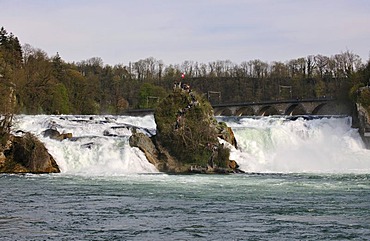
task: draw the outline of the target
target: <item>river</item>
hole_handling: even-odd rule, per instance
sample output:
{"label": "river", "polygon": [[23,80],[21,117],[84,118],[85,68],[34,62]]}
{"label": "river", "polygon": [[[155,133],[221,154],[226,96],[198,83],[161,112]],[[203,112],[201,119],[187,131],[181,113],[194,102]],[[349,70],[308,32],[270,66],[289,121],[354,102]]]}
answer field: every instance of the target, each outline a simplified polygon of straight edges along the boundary
{"label": "river", "polygon": [[[42,140],[61,168],[61,174],[37,175],[0,175],[1,194],[0,199],[0,240],[367,240],[370,235],[370,151],[365,149],[356,129],[351,128],[351,119],[347,117],[320,117],[308,116],[296,118],[286,117],[219,117],[234,129],[239,148],[232,150],[231,156],[247,174],[223,175],[169,175],[158,172],[138,149],[129,147],[128,142],[130,131],[125,127],[132,125],[141,127],[144,132],[155,134],[155,124],[153,116],[138,117],[126,116],[23,116],[16,117],[14,130],[30,131]],[[59,142],[42,137],[41,132],[50,127],[55,127],[62,132],[71,132],[76,139]]]}

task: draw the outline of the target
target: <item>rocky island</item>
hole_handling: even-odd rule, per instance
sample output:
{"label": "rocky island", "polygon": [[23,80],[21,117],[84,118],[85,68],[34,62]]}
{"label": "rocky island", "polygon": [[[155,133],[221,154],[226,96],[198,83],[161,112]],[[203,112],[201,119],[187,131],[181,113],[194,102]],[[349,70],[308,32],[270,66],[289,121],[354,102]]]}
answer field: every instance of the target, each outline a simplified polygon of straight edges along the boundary
{"label": "rocky island", "polygon": [[169,173],[231,173],[242,172],[238,168],[238,164],[234,161],[229,159],[230,155],[230,150],[220,138],[236,148],[237,144],[233,132],[225,123],[219,122],[214,118],[212,105],[203,97],[191,90],[187,84],[176,83],[172,93],[160,102],[155,110],[154,114],[156,125],[156,135],[150,137],[142,133],[134,132],[130,139],[130,145],[138,148],[143,151],[149,162],[156,166],[159,171]]}

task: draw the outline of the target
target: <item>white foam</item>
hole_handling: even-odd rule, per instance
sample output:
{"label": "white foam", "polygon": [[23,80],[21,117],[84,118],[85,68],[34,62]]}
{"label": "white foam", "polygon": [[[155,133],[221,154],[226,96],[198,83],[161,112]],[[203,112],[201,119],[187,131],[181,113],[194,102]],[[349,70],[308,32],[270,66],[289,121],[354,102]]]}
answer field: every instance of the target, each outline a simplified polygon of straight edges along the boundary
{"label": "white foam", "polygon": [[[20,129],[25,131],[29,131],[38,136],[45,144],[51,154],[57,162],[60,168],[62,173],[68,174],[91,175],[115,175],[135,173],[153,173],[158,171],[155,167],[146,160],[145,156],[139,149],[129,147],[128,140],[131,132],[126,129],[121,131],[114,131],[114,134],[120,133],[120,136],[104,136],[104,131],[111,130],[111,127],[119,127],[125,125],[133,125],[145,128],[155,129],[155,124],[152,116],[142,117],[144,118],[125,116],[114,117],[94,116],[50,116],[41,115],[37,116],[18,116],[14,130]],[[46,129],[51,127],[55,128],[62,133],[72,133],[75,140],[68,140],[58,141],[43,137],[42,132]]]}
{"label": "white foam", "polygon": [[370,151],[365,149],[362,141],[356,129],[351,128],[351,122],[349,117],[335,118],[327,118],[308,120],[301,118],[294,121],[283,118],[274,118],[270,117],[261,119],[243,118],[238,123],[228,122],[229,126],[234,126],[235,135],[238,141],[239,150],[234,151],[235,159],[239,164],[243,170],[250,172],[268,172],[289,173],[294,172],[299,173],[303,172],[318,173],[370,173]]}
{"label": "white foam", "polygon": [[[226,120],[227,124],[233,129],[238,143],[238,149],[231,148],[231,159],[236,160],[243,170],[249,172],[259,172],[300,173],[304,172],[323,173],[370,173],[370,151],[365,149],[357,130],[351,127],[351,121],[350,117],[332,118],[325,118],[309,120],[302,118],[293,121],[282,117],[265,117],[263,118],[231,118]],[[57,162],[61,169],[62,173],[84,175],[113,175],[158,172],[154,166],[147,161],[144,155],[139,149],[130,147],[128,141],[131,132],[126,129],[119,129],[125,125],[134,125],[155,132],[155,124],[153,115],[143,117],[123,116],[56,116],[40,115],[34,116],[22,115],[17,117],[13,129],[31,132],[39,137],[44,143]],[[60,142],[42,136],[41,132],[50,127],[56,127],[61,134],[71,132],[77,139],[73,141],[67,140]],[[111,136],[103,135],[108,129]]]}

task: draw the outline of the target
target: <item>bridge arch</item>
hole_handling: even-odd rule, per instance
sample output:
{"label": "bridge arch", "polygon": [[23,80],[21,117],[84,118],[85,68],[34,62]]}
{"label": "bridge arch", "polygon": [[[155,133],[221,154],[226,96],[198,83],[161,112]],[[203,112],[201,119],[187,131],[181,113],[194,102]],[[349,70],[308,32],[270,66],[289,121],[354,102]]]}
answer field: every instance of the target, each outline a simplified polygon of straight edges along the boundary
{"label": "bridge arch", "polygon": [[312,112],[313,115],[351,115],[352,111],[352,106],[347,103],[343,102],[325,102],[327,103],[322,103],[317,106],[317,108],[316,106]]}
{"label": "bridge arch", "polygon": [[245,107],[243,107],[237,110],[236,109],[235,115],[238,116],[252,116],[256,115],[256,114],[253,108],[249,106]]}
{"label": "bridge arch", "polygon": [[278,115],[280,114],[278,110],[275,107],[271,105],[266,105],[268,106],[264,106],[257,112],[259,116]]}
{"label": "bridge arch", "polygon": [[287,109],[286,109],[284,114],[287,115],[306,115],[307,113],[307,112],[303,105],[299,103],[298,103],[290,105]]}
{"label": "bridge arch", "polygon": [[320,104],[314,108],[311,114],[314,115],[318,115],[321,109],[323,109],[324,105],[325,107],[327,103],[322,103]]}
{"label": "bridge arch", "polygon": [[232,116],[233,114],[232,110],[228,108],[220,108],[222,109],[217,109],[219,110],[215,111],[214,115],[217,116]]}
{"label": "bridge arch", "polygon": [[336,115],[341,114],[341,115],[350,113],[351,109],[349,109],[347,104],[343,103],[339,103],[333,99],[295,99],[291,100],[282,100],[254,102],[239,103],[235,103],[215,104],[213,105],[215,117],[221,115],[228,116],[234,115],[235,116],[252,116],[281,115],[306,115],[310,114],[317,115]]}

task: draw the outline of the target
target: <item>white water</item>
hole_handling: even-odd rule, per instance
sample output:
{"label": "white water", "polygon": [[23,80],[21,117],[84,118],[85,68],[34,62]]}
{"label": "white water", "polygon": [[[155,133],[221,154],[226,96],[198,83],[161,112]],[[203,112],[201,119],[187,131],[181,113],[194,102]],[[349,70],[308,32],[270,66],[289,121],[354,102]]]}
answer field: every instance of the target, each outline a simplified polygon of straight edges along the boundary
{"label": "white water", "polygon": [[242,169],[251,172],[298,173],[306,172],[311,173],[370,173],[370,151],[365,148],[357,129],[351,128],[351,117],[331,117],[308,120],[304,118],[299,118],[295,120],[289,120],[284,117],[265,117],[263,118],[243,118],[238,121],[226,121],[233,130],[237,140],[239,149],[232,152],[232,157],[238,162]]}
{"label": "white water", "polygon": [[[300,173],[304,172],[313,173],[370,173],[370,151],[365,149],[361,139],[356,129],[351,128],[351,119],[347,117],[335,118],[326,118],[307,120],[300,118],[294,121],[281,117],[266,117],[262,118],[223,118],[234,131],[238,144],[238,149],[232,149],[231,158],[237,161],[242,169],[247,172],[255,172]],[[52,116],[42,115],[38,116],[18,116],[13,130],[29,131],[38,136],[46,145],[61,169],[62,173],[84,175],[118,175],[130,173],[154,173],[159,172],[146,159],[143,153],[137,148],[130,148],[128,141],[131,131],[121,126],[126,125],[132,125],[155,132],[155,124],[153,116],[140,117],[120,116]],[[41,132],[51,127],[56,127],[60,133],[72,133],[75,141],[65,140],[61,142],[43,137]],[[110,136],[104,135],[104,132],[110,134]]]}
{"label": "white water", "polygon": [[[126,128],[120,128],[112,129],[112,127],[120,127],[128,124],[138,126],[149,129],[155,132],[155,124],[154,119],[151,115],[143,118],[138,117],[90,116],[51,116],[42,115],[38,116],[19,116],[16,120],[14,130],[30,131],[39,137],[45,144],[51,154],[57,162],[60,168],[62,173],[72,174],[93,175],[117,175],[131,173],[154,173],[158,172],[154,166],[147,161],[144,154],[137,148],[130,148],[128,141],[131,131]],[[72,133],[75,140],[72,141],[68,140],[58,141],[43,137],[42,132],[49,128],[55,128],[61,133]],[[104,131],[109,132],[112,136],[108,136],[104,135]]]}

